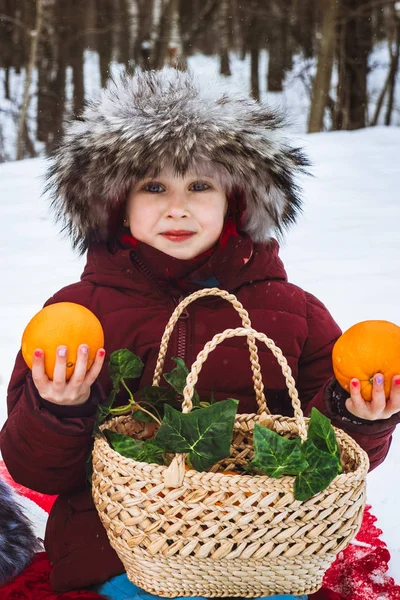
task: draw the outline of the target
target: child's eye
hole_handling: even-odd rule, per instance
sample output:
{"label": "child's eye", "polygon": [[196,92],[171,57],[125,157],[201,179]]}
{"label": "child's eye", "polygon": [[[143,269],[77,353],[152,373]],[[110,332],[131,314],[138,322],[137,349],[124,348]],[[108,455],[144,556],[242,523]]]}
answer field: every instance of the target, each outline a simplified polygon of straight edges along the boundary
{"label": "child's eye", "polygon": [[211,186],[205,183],[201,182],[196,182],[192,184],[192,187],[193,191],[203,191],[209,189],[210,189]]}
{"label": "child's eye", "polygon": [[161,191],[164,191],[164,188],[159,184],[155,182],[152,182],[145,184],[142,189],[151,193],[157,193]]}

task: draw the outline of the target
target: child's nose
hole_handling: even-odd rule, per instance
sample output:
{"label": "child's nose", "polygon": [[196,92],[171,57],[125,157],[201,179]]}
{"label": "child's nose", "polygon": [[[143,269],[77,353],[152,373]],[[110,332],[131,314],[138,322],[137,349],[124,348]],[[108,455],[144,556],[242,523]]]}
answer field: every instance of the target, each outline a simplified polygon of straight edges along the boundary
{"label": "child's nose", "polygon": [[188,214],[188,201],[186,195],[183,193],[174,193],[169,200],[167,208],[167,215],[175,218],[183,216]]}

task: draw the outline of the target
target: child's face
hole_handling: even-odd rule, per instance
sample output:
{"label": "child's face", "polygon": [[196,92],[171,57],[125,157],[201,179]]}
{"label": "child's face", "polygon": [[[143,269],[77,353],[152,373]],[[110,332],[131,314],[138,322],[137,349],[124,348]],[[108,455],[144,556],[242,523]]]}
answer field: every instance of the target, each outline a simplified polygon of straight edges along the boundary
{"label": "child's face", "polygon": [[155,178],[149,177],[137,182],[130,192],[127,201],[127,211],[126,218],[133,237],[171,256],[181,259],[191,259],[210,249],[217,241],[222,231],[227,207],[226,195],[216,178],[186,174],[183,178],[174,176],[171,172],[164,170]]}

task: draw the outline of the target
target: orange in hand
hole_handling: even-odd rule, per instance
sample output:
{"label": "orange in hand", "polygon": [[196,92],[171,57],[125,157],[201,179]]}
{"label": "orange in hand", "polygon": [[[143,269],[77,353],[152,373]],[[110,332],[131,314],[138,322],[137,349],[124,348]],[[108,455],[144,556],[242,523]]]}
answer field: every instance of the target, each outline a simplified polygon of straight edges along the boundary
{"label": "orange in hand", "polygon": [[33,354],[38,347],[44,351],[45,370],[49,379],[53,379],[53,374],[55,363],[57,347],[62,345],[67,347],[67,367],[66,376],[67,380],[71,377],[74,370],[79,345],[87,344],[89,348],[87,369],[91,366],[98,350],[104,346],[104,333],[100,321],[90,310],[79,304],[68,302],[60,302],[48,306],[39,311],[31,320],[26,327],[23,334],[21,347],[23,357],[29,368],[32,368]]}
{"label": "orange in hand", "polygon": [[366,401],[371,401],[373,377],[376,373],[382,373],[384,377],[384,386],[386,398],[389,398],[393,376],[400,374],[400,327],[390,322],[382,320],[369,320],[355,324],[343,333],[335,343],[332,353],[332,359],[335,376],[341,386],[349,392],[351,379],[356,378],[360,380],[361,394]]}

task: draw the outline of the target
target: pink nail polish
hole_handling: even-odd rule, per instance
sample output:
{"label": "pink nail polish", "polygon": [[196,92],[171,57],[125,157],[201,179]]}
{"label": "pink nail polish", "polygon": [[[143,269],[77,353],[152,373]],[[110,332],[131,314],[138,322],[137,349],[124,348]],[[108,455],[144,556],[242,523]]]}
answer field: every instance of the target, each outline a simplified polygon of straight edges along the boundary
{"label": "pink nail polish", "polygon": [[36,351],[34,353],[35,357],[40,358],[42,355],[42,351],[38,350],[34,350]]}
{"label": "pink nail polish", "polygon": [[396,378],[394,381],[395,385],[396,385],[400,386],[400,378]]}
{"label": "pink nail polish", "polygon": [[357,388],[358,386],[358,382],[356,381],[352,381],[351,384],[353,388]]}
{"label": "pink nail polish", "polygon": [[99,350],[99,351],[98,353],[101,358],[105,355],[105,350]]}

